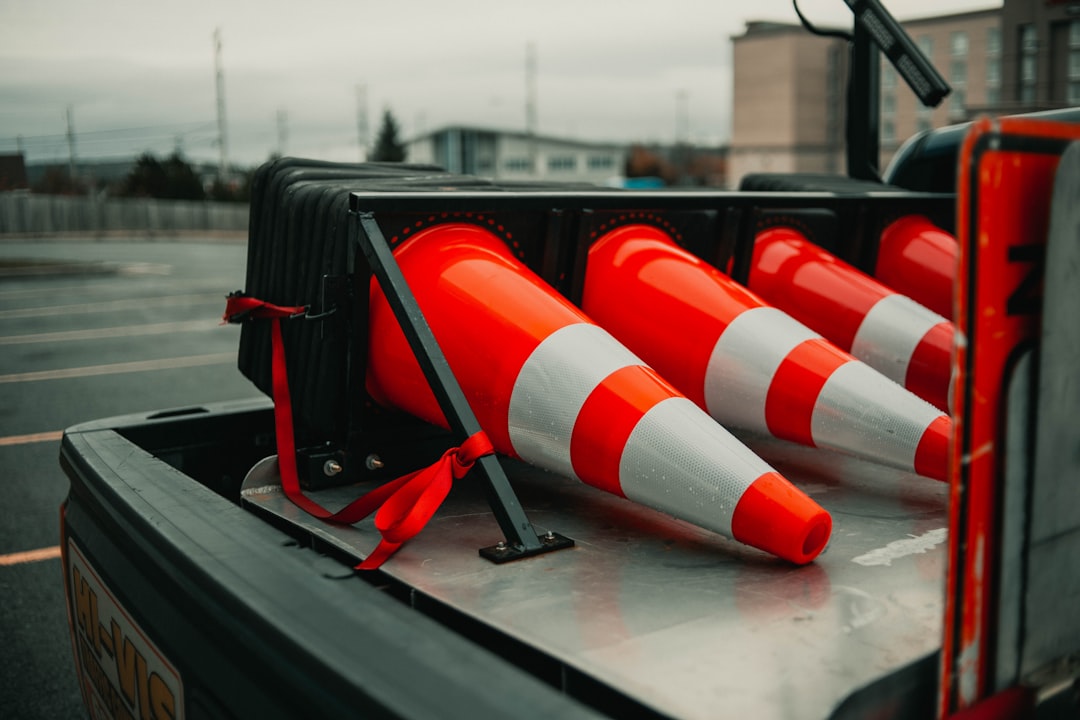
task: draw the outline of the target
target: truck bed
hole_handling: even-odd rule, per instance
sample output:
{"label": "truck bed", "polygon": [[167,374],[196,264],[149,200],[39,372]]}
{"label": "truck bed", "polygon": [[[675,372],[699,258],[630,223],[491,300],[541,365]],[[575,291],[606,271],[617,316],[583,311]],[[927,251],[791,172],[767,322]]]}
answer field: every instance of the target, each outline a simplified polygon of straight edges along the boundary
{"label": "truck bed", "polygon": [[[362,698],[396,717],[480,716],[477,712],[552,717],[594,712],[613,717],[858,718],[872,703],[880,717],[920,717],[932,713],[943,614],[947,485],[846,456],[752,435],[740,438],[833,514],[834,529],[828,549],[808,566],[798,567],[668,516],[519,462],[503,462],[523,507],[541,535],[549,530],[574,539],[573,548],[497,566],[476,552],[502,538],[480,487],[468,476],[457,484],[432,522],[377,572],[355,574],[349,569],[375,547],[379,536],[370,519],[351,527],[325,525],[297,508],[281,493],[273,451],[273,417],[269,401],[254,401],[99,421],[68,430],[61,454],[74,488],[66,511],[69,539],[112,586],[129,590],[119,601],[146,627],[169,627],[162,614],[217,608],[221,616],[195,619],[194,629],[154,638],[163,655],[185,658],[202,642],[206,666],[176,668],[183,681],[233,715],[232,702],[261,686],[292,697],[275,704],[268,689],[258,706],[285,714],[318,696],[329,715]],[[122,522],[158,573],[120,566],[105,539],[80,534],[80,529]],[[231,684],[211,671],[217,663],[236,661],[280,683]],[[348,485],[310,493],[328,509],[344,505],[368,488]],[[130,595],[145,582],[162,603],[163,608]],[[415,687],[446,693],[434,706],[418,701]],[[408,683],[396,682],[389,668],[408,674]],[[121,517],[101,518],[117,506]]]}

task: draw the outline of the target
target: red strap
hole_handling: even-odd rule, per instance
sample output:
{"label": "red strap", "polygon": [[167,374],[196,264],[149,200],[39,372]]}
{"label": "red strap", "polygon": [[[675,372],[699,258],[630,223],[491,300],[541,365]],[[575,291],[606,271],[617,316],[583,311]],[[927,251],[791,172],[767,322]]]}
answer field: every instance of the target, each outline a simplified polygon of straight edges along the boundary
{"label": "red strap", "polygon": [[277,306],[248,297],[236,295],[228,298],[225,320],[234,321],[241,315],[257,319],[272,319],[272,384],[279,469],[283,491],[293,503],[316,518],[342,524],[354,524],[377,510],[375,524],[383,538],[378,546],[356,569],[365,570],[376,569],[403,544],[421,531],[447,496],[453,480],[463,478],[480,457],[494,453],[494,448],[484,432],[480,431],[470,437],[459,447],[449,449],[433,465],[393,480],[369,492],[336,512],[329,511],[303,494],[298,479],[291,402],[281,330],[281,319],[303,314],[306,308]]}
{"label": "red strap", "polygon": [[238,322],[245,319],[286,318],[306,314],[307,308],[302,306],[280,306],[265,302],[251,297],[237,294],[227,296],[227,303],[223,321],[228,322]]}

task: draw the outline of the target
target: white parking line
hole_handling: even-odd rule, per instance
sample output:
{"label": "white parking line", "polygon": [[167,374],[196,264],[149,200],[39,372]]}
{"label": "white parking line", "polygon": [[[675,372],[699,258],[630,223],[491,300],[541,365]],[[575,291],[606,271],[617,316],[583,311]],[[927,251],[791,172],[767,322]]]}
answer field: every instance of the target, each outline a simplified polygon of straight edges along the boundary
{"label": "white parking line", "polygon": [[0,346],[52,342],[61,342],[107,338],[126,337],[160,334],[165,334],[212,330],[223,325],[219,320],[195,320],[91,329],[40,333],[0,337]]}
{"label": "white parking line", "polygon": [[[124,294],[132,289],[131,285],[112,282],[107,282],[99,285],[67,285],[21,288],[0,287],[0,300],[26,299],[38,297],[53,297],[65,295],[90,296],[109,294]],[[172,289],[185,290],[189,292],[200,290],[208,292],[221,288],[226,289],[233,287],[236,281],[221,277],[220,282],[214,282],[214,278],[202,278],[195,280],[184,278],[147,277],[139,279],[144,286],[151,283],[154,290],[160,292]]]}
{"label": "white parking line", "polygon": [[225,302],[225,293],[218,292],[127,299],[32,308],[23,308],[7,310],[0,310],[0,320],[65,315],[110,312],[143,308],[153,306],[162,306],[217,302],[224,308]]}
{"label": "white parking line", "polygon": [[72,368],[0,375],[0,384],[76,378],[92,376],[140,372],[231,363],[236,361],[236,352],[226,352],[155,360],[127,362]]}

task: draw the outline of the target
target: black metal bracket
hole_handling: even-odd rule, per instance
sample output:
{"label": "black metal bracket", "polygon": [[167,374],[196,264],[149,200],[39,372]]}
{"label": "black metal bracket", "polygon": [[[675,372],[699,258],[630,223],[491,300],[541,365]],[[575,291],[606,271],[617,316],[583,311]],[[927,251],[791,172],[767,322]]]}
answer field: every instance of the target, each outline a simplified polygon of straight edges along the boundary
{"label": "black metal bracket", "polygon": [[869,31],[863,26],[857,23],[854,28],[850,60],[850,76],[847,103],[846,139],[847,147],[847,174],[853,178],[880,182],[879,168],[880,140],[880,62],[879,51]]}
{"label": "black metal bracket", "polygon": [[921,51],[909,35],[878,0],[844,0],[854,14],[847,107],[847,168],[849,177],[880,182],[878,171],[880,144],[880,54],[884,54],[925,107],[936,107],[951,91],[950,86]]}
{"label": "black metal bracket", "polygon": [[[372,272],[377,279],[441,408],[453,434],[462,442],[482,430],[441,350],[372,212],[352,212],[358,226],[355,236]],[[540,538],[528,519],[496,455],[484,455],[477,460],[475,466],[483,477],[489,504],[505,538],[504,542],[480,550],[480,555],[494,562],[502,563],[573,546],[574,541],[551,532]]]}
{"label": "black metal bracket", "polygon": [[330,443],[320,447],[297,449],[298,472],[301,485],[306,490],[313,491],[357,481],[347,461],[346,453]]}

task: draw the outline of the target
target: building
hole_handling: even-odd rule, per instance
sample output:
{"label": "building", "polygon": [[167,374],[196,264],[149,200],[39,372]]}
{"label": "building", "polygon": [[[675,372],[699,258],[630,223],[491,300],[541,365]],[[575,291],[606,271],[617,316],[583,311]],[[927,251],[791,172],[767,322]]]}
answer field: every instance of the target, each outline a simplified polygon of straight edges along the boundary
{"label": "building", "polygon": [[[887,60],[882,60],[880,92],[880,168],[884,168],[902,143],[917,132],[969,120],[981,114],[999,115],[1080,105],[1080,0],[1005,0],[1002,6],[969,12],[907,20],[900,23],[953,89],[937,108],[924,108]],[[733,116],[729,171],[734,186],[750,172],[845,173],[844,134],[848,44],[840,38],[814,36],[797,24],[750,22],[743,34],[733,38]]]}
{"label": "building", "polygon": [[887,60],[882,60],[881,77],[881,115],[880,136],[882,156],[881,168],[905,140],[920,131],[966,121],[981,113],[1000,114],[1002,105],[1002,38],[1000,8],[913,20],[901,24],[949,84],[953,91],[935,108],[925,108]]}
{"label": "building", "polygon": [[1002,101],[1005,109],[1050,109],[1080,105],[1080,0],[1006,0],[1002,9]]}
{"label": "building", "polygon": [[781,172],[844,173],[844,85],[847,63],[845,43],[837,39],[813,35],[799,25],[768,22],[749,22],[744,34],[733,38],[733,96],[732,133],[729,160],[729,178],[736,187],[744,174],[760,172]]}
{"label": "building", "polygon": [[511,131],[462,126],[448,126],[406,142],[407,162],[433,163],[455,173],[469,174],[500,181],[532,181],[606,183],[622,177],[629,150],[623,145],[574,141]]}

